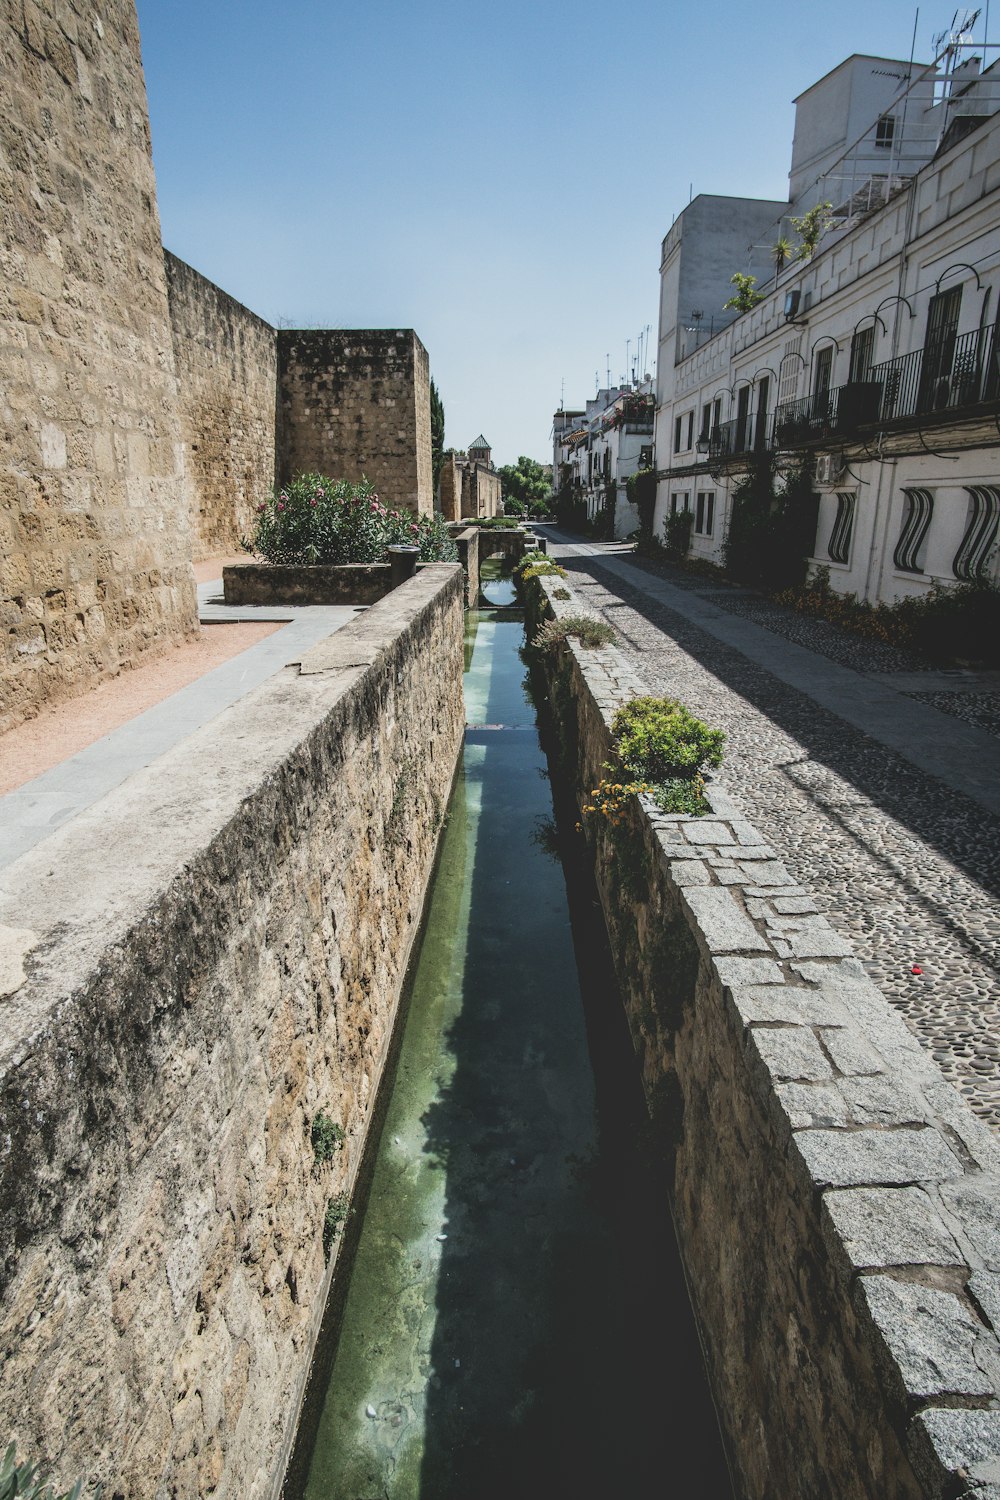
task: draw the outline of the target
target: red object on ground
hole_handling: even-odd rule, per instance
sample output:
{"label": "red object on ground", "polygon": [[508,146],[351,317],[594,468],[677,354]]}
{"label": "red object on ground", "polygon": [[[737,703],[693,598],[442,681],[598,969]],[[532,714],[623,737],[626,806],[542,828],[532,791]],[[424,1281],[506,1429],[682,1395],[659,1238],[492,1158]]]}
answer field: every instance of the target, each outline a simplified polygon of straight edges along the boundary
{"label": "red object on ground", "polygon": [[918,965],[913,965],[911,969],[911,973],[919,976],[923,974],[922,968]]}

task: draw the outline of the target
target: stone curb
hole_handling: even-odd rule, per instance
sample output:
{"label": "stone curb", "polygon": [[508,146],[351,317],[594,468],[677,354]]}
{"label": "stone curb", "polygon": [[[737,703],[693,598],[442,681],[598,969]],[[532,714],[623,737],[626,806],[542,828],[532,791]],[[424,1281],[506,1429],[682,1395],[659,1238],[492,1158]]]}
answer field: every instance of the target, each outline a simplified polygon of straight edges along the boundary
{"label": "stone curb", "polygon": [[[663,814],[647,796],[640,799],[669,883],[674,888],[741,1042],[751,1088],[766,1109],[806,1200],[817,1202],[830,1259],[845,1284],[882,1379],[888,1409],[927,1496],[1000,1496],[1000,1144],[949,1084],[821,912],[811,892],[797,881],[717,780],[706,788],[712,819]],[[572,637],[567,643],[581,679],[608,732],[616,709],[649,689],[614,647],[586,650]],[[551,614],[578,613],[579,601],[557,601],[547,578],[540,580]]]}

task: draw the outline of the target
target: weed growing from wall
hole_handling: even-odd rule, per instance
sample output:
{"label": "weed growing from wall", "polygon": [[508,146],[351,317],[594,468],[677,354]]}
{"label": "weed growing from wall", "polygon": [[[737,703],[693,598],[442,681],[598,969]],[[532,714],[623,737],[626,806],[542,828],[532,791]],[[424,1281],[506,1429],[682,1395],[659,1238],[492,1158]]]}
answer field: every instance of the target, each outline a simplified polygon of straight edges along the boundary
{"label": "weed growing from wall", "polygon": [[325,1260],[329,1260],[330,1254],[341,1225],[346,1219],[349,1206],[349,1199],[346,1193],[342,1192],[328,1200],[324,1216],[322,1236],[323,1251]]}
{"label": "weed growing from wall", "polygon": [[316,1165],[322,1165],[330,1161],[336,1153],[343,1150],[346,1140],[346,1134],[340,1124],[332,1119],[325,1112],[319,1111],[313,1120],[310,1135]]}
{"label": "weed growing from wall", "polygon": [[580,614],[570,614],[557,618],[553,618],[544,622],[534,635],[530,644],[533,649],[543,653],[558,649],[569,636],[576,637],[585,648],[594,649],[613,643],[617,638],[617,632],[605,621],[595,616]]}

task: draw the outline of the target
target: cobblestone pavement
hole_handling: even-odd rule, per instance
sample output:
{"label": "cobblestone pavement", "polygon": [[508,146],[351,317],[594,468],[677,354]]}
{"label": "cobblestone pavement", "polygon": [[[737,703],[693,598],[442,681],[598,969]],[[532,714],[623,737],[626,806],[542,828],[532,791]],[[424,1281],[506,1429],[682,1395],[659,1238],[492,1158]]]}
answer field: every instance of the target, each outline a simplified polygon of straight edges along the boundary
{"label": "cobblestone pavement", "polygon": [[[601,572],[599,556],[562,558],[586,607],[603,614],[621,632],[621,647],[651,691],[678,697],[693,711],[726,731],[729,745],[720,778],[800,880],[810,886],[832,924],[850,939],[871,975],[978,1115],[1000,1126],[1000,820],[893,751],[642,591],[642,570],[636,569],[636,587]],[[836,627],[825,627],[826,654],[863,672],[914,671],[914,658],[849,639],[831,640]],[[713,582],[669,573],[669,582],[701,591],[721,608],[751,612],[745,594],[727,599]],[[764,623],[767,601],[757,600],[756,623]]]}
{"label": "cobblestone pavement", "polygon": [[929,703],[940,710],[977,726],[1000,738],[1000,692],[989,692],[974,694],[960,692],[934,691],[930,692],[914,692],[908,695],[918,700]]}

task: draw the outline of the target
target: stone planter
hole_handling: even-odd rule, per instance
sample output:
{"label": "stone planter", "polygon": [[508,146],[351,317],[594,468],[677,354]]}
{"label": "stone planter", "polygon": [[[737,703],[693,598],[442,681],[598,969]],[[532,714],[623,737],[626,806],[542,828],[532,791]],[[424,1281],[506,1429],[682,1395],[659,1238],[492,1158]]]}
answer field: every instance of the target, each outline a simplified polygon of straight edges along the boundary
{"label": "stone planter", "polygon": [[369,605],[384,597],[393,586],[391,568],[389,563],[332,565],[291,565],[248,563],[223,568],[224,602],[234,605]]}

